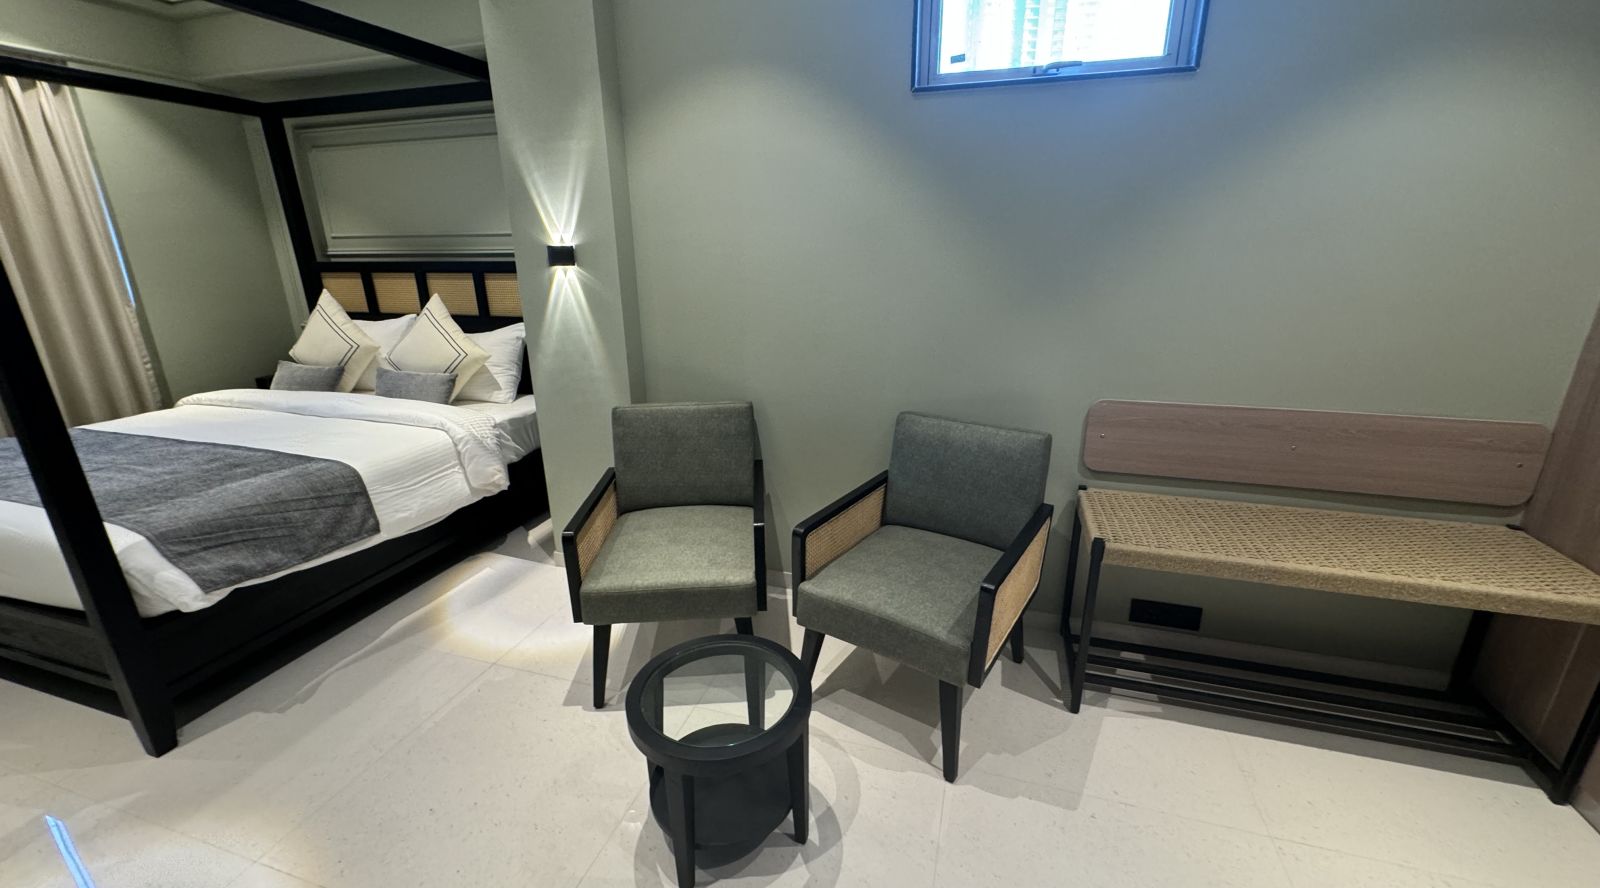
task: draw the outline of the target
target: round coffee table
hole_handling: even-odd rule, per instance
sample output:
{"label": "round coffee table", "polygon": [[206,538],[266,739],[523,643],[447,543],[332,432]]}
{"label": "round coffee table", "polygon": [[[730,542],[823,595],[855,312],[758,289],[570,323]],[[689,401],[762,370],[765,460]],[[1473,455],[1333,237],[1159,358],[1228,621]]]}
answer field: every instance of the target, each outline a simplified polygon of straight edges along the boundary
{"label": "round coffee table", "polygon": [[808,739],[811,688],[799,661],[783,646],[754,636],[726,635],[692,640],[672,647],[647,663],[633,680],[626,695],[626,715],[632,739],[647,759],[653,812],[673,844],[680,886],[693,886],[697,850],[708,865],[731,861],[754,849],[791,814],[796,842],[807,841]]}

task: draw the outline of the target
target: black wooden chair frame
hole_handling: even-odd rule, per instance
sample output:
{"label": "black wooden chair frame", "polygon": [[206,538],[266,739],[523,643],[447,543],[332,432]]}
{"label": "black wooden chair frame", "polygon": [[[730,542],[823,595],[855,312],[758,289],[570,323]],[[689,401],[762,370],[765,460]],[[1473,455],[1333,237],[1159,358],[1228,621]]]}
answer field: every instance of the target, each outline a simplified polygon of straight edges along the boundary
{"label": "black wooden chair frame", "polygon": [[[616,482],[615,467],[608,467],[562,531],[561,543],[574,623],[583,623],[581,591],[586,566],[582,564],[578,538],[595,514],[606,493]],[[764,460],[757,459],[752,462],[753,480],[752,510],[753,516],[753,549],[756,591],[756,610],[765,612],[767,605],[767,577]],[[605,708],[611,624],[593,625],[592,675],[594,709]],[[737,633],[748,636],[754,634],[753,617],[735,617]]]}
{"label": "black wooden chair frame", "polygon": [[[977,591],[979,597],[966,684],[979,689],[999,658],[999,651],[992,657],[988,649],[994,620],[996,598],[1001,587],[1011,576],[1034,540],[1049,527],[1054,511],[1052,504],[1042,503],[986,575]],[[889,484],[889,472],[883,471],[797,524],[793,530],[791,600],[794,615],[798,616],[801,583],[810,578],[806,561],[808,537],[817,530]],[[944,778],[953,783],[959,771],[959,746],[963,690],[959,685],[940,680],[940,713]],[[1011,657],[1015,663],[1022,663],[1024,652],[1024,617],[1038,586],[1037,577],[1027,600],[1018,611],[1007,634]],[[814,672],[825,636],[808,628],[804,633],[801,658],[808,675]],[[881,508],[877,522],[882,526]]]}

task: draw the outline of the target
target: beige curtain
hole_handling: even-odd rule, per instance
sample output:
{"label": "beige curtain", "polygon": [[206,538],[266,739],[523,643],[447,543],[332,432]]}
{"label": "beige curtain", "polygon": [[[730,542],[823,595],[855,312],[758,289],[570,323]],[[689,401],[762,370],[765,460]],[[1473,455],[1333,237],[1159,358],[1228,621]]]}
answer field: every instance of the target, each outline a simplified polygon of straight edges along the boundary
{"label": "beige curtain", "polygon": [[79,425],[156,409],[160,406],[159,386],[141,331],[74,97],[65,87],[5,76],[0,78],[0,251],[67,423]]}

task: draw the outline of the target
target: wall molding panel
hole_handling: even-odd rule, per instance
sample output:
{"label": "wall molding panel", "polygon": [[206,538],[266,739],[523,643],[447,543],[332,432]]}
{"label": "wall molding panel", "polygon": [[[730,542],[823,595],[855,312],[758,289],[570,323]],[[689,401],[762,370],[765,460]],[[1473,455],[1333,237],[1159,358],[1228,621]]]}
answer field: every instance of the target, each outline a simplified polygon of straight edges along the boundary
{"label": "wall molding panel", "polygon": [[510,255],[512,236],[500,160],[498,137],[493,113],[480,112],[420,118],[358,121],[338,120],[295,126],[294,143],[306,201],[319,250],[325,258],[367,258],[402,255],[411,256]]}

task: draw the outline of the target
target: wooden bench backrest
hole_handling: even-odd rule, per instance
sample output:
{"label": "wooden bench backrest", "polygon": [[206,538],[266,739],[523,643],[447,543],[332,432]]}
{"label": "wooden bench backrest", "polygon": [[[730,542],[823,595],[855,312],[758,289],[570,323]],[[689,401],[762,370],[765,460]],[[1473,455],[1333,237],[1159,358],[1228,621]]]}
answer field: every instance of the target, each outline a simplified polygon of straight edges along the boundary
{"label": "wooden bench backrest", "polygon": [[1092,406],[1086,418],[1083,462],[1093,471],[1447,501],[1508,507],[1526,503],[1535,488],[1549,443],[1549,429],[1538,423],[1213,405],[1103,400]]}

